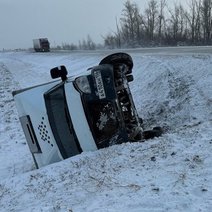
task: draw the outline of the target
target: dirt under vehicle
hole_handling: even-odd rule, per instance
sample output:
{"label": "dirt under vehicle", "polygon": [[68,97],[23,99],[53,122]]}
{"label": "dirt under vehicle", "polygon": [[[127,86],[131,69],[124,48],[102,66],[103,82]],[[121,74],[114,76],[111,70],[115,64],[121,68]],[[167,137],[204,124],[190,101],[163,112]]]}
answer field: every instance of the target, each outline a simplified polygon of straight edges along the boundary
{"label": "dirt under vehicle", "polygon": [[63,80],[58,80],[13,92],[14,98],[24,133],[35,163],[38,168],[70,157],[79,154],[83,151],[92,151],[112,145],[130,141],[136,141],[151,137],[160,135],[160,130],[156,129],[144,132],[141,126],[141,120],[138,116],[129,87],[129,82],[133,80],[132,70],[133,66],[133,62],[131,56],[125,53],[116,53],[106,57],[96,66],[90,68],[81,75],[72,77],[67,77],[67,71],[64,65],[51,69],[51,75],[53,79],[60,77]]}

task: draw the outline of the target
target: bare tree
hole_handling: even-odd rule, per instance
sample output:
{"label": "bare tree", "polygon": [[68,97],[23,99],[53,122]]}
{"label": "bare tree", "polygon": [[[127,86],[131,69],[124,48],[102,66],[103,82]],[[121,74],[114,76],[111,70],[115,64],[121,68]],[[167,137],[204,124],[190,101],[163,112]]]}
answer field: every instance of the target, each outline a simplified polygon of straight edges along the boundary
{"label": "bare tree", "polygon": [[188,22],[190,31],[191,43],[194,44],[200,41],[201,37],[201,19],[200,15],[201,9],[201,1],[193,0],[191,0],[189,6],[189,12],[185,12],[185,16]]}
{"label": "bare tree", "polygon": [[166,0],[160,0],[159,11],[159,18],[158,16],[159,21],[158,32],[159,43],[161,44],[162,38],[162,30],[163,24],[165,28],[165,20],[164,9],[166,5]]}
{"label": "bare tree", "polygon": [[117,19],[116,17],[116,25],[117,33],[115,33],[117,42],[117,47],[120,48],[121,46],[121,31],[118,24]]}
{"label": "bare tree", "polygon": [[125,43],[126,41],[128,45],[133,46],[136,42],[137,44],[137,37],[139,34],[140,18],[139,13],[139,9],[136,3],[132,3],[128,0],[127,0],[124,5],[124,7],[121,19],[121,28],[123,40],[125,40]]}
{"label": "bare tree", "polygon": [[145,11],[146,21],[145,25],[146,27],[146,32],[148,37],[150,41],[153,41],[154,39],[154,35],[156,28],[156,22],[158,14],[158,8],[157,1],[155,0],[150,0],[148,3],[148,7]]}
{"label": "bare tree", "polygon": [[180,3],[179,5],[175,4],[174,7],[174,11],[173,11],[169,9],[169,12],[171,16],[169,20],[169,37],[171,37],[172,43],[172,44],[176,44],[180,41],[184,41],[185,39],[185,31],[186,33],[185,26],[187,25],[186,23],[185,12],[183,7]]}
{"label": "bare tree", "polygon": [[90,35],[87,35],[87,40],[83,39],[81,43],[81,41],[79,41],[79,49],[88,50],[95,50],[96,49],[96,45],[91,38]]}
{"label": "bare tree", "polygon": [[[122,11],[122,15],[119,21],[116,18],[116,32],[111,33],[104,37],[105,45],[110,48],[121,47],[133,47],[138,46],[163,44],[167,45],[186,44],[211,44],[212,34],[212,0],[189,0],[188,7],[184,8],[181,4],[175,4],[173,8],[170,9],[166,0],[149,0],[146,8],[140,14],[138,5],[130,0],[128,0],[124,3],[124,7]],[[82,42],[82,46],[88,42]]]}
{"label": "bare tree", "polygon": [[203,32],[203,37],[205,44],[209,44],[210,42],[212,30],[212,0],[203,0],[202,5],[202,11],[201,9],[202,14],[202,18]]}
{"label": "bare tree", "polygon": [[110,32],[107,36],[103,37],[104,41],[104,45],[106,48],[113,49],[117,47],[118,47],[117,44],[117,37],[116,36],[111,34]]}

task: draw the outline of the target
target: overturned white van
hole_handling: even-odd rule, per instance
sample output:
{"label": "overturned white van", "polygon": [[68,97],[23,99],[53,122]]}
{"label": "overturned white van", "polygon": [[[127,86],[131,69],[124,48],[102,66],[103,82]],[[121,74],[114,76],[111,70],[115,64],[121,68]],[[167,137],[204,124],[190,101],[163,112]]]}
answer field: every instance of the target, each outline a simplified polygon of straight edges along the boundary
{"label": "overturned white van", "polygon": [[97,66],[87,69],[83,75],[75,77],[67,77],[67,72],[65,66],[56,67],[51,70],[51,74],[52,78],[61,77],[62,80],[58,80],[13,92],[14,99],[16,104],[20,120],[29,148],[31,152],[37,168],[68,158],[81,153],[83,151],[92,151],[115,144],[131,141],[136,141],[142,139],[143,133],[140,120],[137,114],[130,91],[128,83],[133,80],[132,71],[133,65],[132,58],[127,53],[116,53],[105,57]]}

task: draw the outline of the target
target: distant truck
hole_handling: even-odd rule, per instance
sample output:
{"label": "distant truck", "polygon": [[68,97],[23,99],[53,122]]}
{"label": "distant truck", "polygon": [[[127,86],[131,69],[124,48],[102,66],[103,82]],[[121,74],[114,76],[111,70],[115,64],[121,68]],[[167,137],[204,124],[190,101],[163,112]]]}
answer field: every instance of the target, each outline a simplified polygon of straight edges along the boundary
{"label": "distant truck", "polygon": [[40,38],[38,39],[33,39],[33,46],[35,51],[38,52],[49,52],[50,50],[50,44],[47,38]]}

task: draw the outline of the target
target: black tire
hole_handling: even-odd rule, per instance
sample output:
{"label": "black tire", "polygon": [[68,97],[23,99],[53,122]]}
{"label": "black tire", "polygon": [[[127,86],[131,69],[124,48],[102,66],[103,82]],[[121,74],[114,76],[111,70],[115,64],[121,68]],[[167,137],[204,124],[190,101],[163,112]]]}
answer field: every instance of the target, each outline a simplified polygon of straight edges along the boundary
{"label": "black tire", "polygon": [[134,79],[133,75],[127,75],[126,77],[128,82],[132,82]]}
{"label": "black tire", "polygon": [[139,122],[142,126],[143,122],[143,120],[140,116],[139,118]]}
{"label": "black tire", "polygon": [[146,139],[150,139],[156,137],[158,137],[162,135],[163,131],[161,127],[155,127],[151,130],[149,130],[143,131],[143,138]]}
{"label": "black tire", "polygon": [[99,65],[106,64],[110,64],[114,66],[114,65],[121,64],[125,64],[128,68],[128,72],[125,74],[129,74],[132,73],[133,63],[132,57],[129,54],[120,52],[121,53],[116,53],[109,55],[101,60],[99,64]]}
{"label": "black tire", "polygon": [[138,133],[134,138],[135,141],[139,141],[142,140],[142,133]]}

